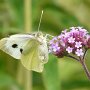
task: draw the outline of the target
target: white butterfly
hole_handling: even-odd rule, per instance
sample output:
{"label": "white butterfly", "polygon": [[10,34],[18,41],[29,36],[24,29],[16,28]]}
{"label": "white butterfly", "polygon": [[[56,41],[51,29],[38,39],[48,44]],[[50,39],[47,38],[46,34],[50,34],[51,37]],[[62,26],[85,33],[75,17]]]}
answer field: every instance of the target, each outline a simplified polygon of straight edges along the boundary
{"label": "white butterfly", "polygon": [[13,57],[17,59],[20,59],[22,64],[23,64],[23,66],[27,68],[29,70],[37,71],[38,72],[42,72],[43,70],[44,64],[48,62],[48,50],[46,36],[45,36],[40,32],[38,32],[34,34],[20,34],[12,35],[9,37],[4,38],[0,40],[0,49]]}

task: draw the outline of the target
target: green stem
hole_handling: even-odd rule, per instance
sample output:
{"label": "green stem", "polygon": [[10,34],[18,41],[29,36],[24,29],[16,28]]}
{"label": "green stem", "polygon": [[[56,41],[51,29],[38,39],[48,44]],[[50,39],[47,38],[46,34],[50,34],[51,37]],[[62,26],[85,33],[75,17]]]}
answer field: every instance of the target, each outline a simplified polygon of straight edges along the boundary
{"label": "green stem", "polygon": [[25,85],[24,89],[27,90],[32,90],[32,72],[27,70],[24,68],[24,87]]}
{"label": "green stem", "polygon": [[88,48],[87,50],[86,48],[83,56],[83,60],[85,60],[85,56],[87,52]]}
{"label": "green stem", "polygon": [[[32,75],[31,71],[26,70],[21,64],[20,62],[18,70],[18,74],[17,78],[19,83],[24,87],[24,90],[32,90]],[[31,0],[24,0],[24,32],[26,33],[30,33],[30,32],[32,29],[32,25],[31,22],[32,24],[31,20],[32,22],[31,15]]]}
{"label": "green stem", "polygon": [[80,63],[81,63],[84,70],[89,80],[90,80],[90,72],[87,67],[85,63],[85,60],[81,59],[80,58]]}
{"label": "green stem", "polygon": [[23,85],[24,82],[23,77],[23,67],[21,63],[19,61],[17,71],[17,80],[20,85]]}
{"label": "green stem", "polygon": [[77,61],[79,61],[79,59],[75,57],[70,55],[66,55],[66,56],[71,58]]}
{"label": "green stem", "polygon": [[[32,5],[31,0],[24,0],[24,27],[25,33],[30,33],[30,32],[32,29],[32,24],[31,11],[32,10],[31,5]],[[25,90],[32,90],[32,75],[31,71],[29,71],[25,69],[24,74],[24,78],[23,76],[24,80],[24,86]]]}

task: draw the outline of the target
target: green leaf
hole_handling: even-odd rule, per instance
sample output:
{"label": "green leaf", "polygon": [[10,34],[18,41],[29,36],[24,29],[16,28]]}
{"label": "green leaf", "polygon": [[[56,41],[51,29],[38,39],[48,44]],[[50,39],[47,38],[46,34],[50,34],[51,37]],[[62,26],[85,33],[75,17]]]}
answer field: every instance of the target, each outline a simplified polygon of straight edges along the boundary
{"label": "green leaf", "polygon": [[50,56],[49,61],[45,66],[45,69],[43,73],[43,77],[44,83],[46,90],[61,90],[60,85],[59,75],[58,68],[58,64],[57,60],[54,56]]}
{"label": "green leaf", "polygon": [[[23,90],[22,87],[16,83],[16,81],[9,75],[3,72],[0,72],[0,90],[3,88],[9,88],[9,90],[16,88],[17,90]],[[8,90],[8,89],[5,89],[5,90]],[[12,88],[10,89],[10,88]]]}

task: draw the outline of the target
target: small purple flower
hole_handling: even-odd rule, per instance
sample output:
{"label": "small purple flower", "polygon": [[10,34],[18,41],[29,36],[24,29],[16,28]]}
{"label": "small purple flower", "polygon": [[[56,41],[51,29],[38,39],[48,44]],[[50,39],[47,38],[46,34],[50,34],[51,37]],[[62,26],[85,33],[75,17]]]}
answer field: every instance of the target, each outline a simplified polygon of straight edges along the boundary
{"label": "small purple flower", "polygon": [[62,45],[61,46],[65,47],[65,42],[61,40],[58,42]]}
{"label": "small purple flower", "polygon": [[83,35],[85,35],[89,32],[87,30],[81,27],[77,27],[80,32],[83,32]]}
{"label": "small purple flower", "polygon": [[67,46],[66,51],[69,53],[71,53],[73,49],[74,48],[68,47]]}
{"label": "small purple flower", "polygon": [[51,40],[50,41],[49,43],[52,44],[57,42],[57,37],[55,37]]}
{"label": "small purple flower", "polygon": [[55,52],[59,51],[60,49],[60,47],[56,45],[57,46],[53,46],[52,51]]}
{"label": "small purple flower", "polygon": [[77,49],[75,53],[77,56],[83,56],[84,54],[82,49]]}
{"label": "small purple flower", "polygon": [[75,47],[78,48],[82,47],[82,42],[78,41],[80,42],[75,42]]}
{"label": "small purple flower", "polygon": [[71,37],[69,37],[68,40],[69,43],[74,43],[75,42],[75,38]]}

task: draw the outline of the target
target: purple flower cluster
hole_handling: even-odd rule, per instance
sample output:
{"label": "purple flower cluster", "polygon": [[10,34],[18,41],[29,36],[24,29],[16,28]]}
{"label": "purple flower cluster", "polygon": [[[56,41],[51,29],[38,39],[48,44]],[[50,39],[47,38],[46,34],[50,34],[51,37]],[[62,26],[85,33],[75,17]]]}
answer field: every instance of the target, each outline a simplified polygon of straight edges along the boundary
{"label": "purple flower cluster", "polygon": [[70,27],[69,31],[68,29],[66,29],[63,31],[62,32],[60,35],[55,37],[51,40],[50,39],[49,46],[49,51],[55,55],[59,57],[62,57],[69,54],[73,54],[79,57],[82,57],[84,55],[85,51],[85,50],[90,48],[90,35],[89,35],[87,30],[81,27]]}

